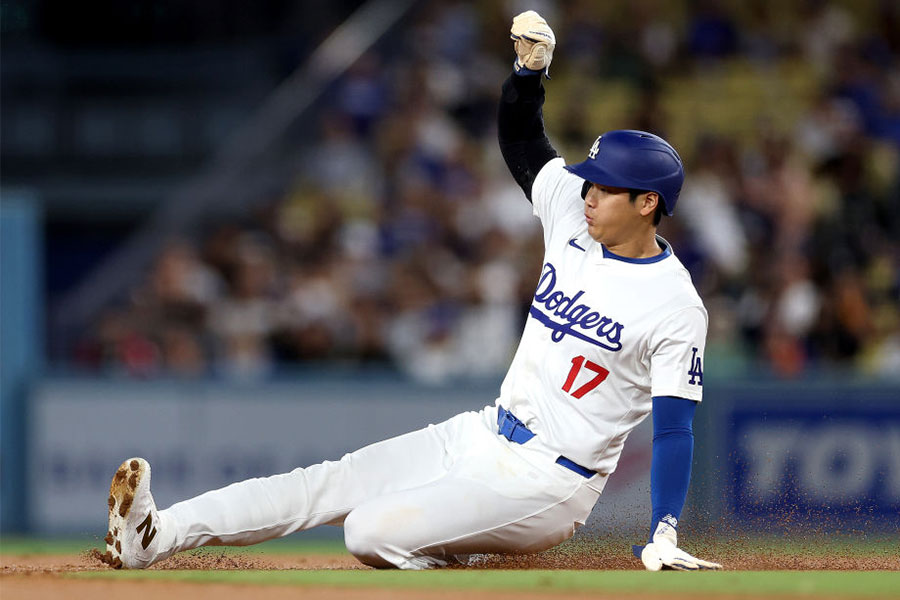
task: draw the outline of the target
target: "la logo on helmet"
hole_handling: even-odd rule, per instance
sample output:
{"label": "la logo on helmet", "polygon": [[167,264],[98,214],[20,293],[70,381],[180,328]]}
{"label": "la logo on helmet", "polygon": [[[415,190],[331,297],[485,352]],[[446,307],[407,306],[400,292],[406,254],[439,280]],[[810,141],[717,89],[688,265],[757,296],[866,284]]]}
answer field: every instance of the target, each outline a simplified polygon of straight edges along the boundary
{"label": "la logo on helmet", "polygon": [[588,155],[590,159],[595,159],[599,151],[600,143],[602,135],[596,139],[591,148]]}

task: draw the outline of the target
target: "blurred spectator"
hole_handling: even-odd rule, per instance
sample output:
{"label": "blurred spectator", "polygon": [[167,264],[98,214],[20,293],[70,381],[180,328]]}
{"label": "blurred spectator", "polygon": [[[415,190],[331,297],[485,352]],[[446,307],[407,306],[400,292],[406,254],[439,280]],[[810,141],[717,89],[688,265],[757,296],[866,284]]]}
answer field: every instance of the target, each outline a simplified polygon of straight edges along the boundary
{"label": "blurred spectator", "polygon": [[716,0],[696,0],[690,22],[688,26],[687,43],[688,50],[691,55],[698,58],[723,58],[734,53],[737,49],[738,43],[738,33],[731,17]]}
{"label": "blurred spectator", "polygon": [[745,200],[749,208],[765,220],[772,231],[771,245],[769,251],[779,255],[783,253],[794,254],[802,252],[807,244],[815,208],[815,196],[813,191],[811,174],[795,153],[792,139],[786,135],[766,133],[762,137],[758,151],[753,157],[745,181]]}
{"label": "blurred spectator", "polygon": [[703,138],[698,145],[695,164],[681,194],[678,209],[679,219],[683,221],[692,232],[702,250],[723,274],[729,277],[739,277],[747,265],[747,242],[736,204],[737,195],[741,179],[733,148],[727,141],[711,138]]}
{"label": "blurred spectator", "polygon": [[208,367],[206,357],[197,334],[189,329],[184,327],[170,326],[162,334],[162,360],[164,368],[171,374],[180,377],[197,377],[207,374]]}
{"label": "blurred spectator", "polygon": [[235,261],[229,282],[230,294],[211,308],[206,326],[215,338],[215,358],[217,370],[224,374],[244,378],[252,378],[268,373],[273,366],[268,337],[274,326],[273,318],[274,310],[273,296],[276,291],[277,264],[271,250],[264,241],[248,233],[239,238]]}

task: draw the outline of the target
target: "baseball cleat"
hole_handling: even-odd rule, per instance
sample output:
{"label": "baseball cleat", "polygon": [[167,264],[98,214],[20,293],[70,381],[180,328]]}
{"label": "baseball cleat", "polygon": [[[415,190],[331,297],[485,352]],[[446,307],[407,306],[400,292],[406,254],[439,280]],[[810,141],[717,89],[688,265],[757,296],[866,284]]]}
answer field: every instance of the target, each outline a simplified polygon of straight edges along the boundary
{"label": "baseball cleat", "polygon": [[124,461],[117,470],[111,482],[108,503],[109,508],[108,531],[104,540],[107,544],[106,552],[101,559],[114,568],[140,569],[149,566],[157,554],[159,518],[154,500],[150,491],[151,470],[148,462],[142,458],[135,457]]}

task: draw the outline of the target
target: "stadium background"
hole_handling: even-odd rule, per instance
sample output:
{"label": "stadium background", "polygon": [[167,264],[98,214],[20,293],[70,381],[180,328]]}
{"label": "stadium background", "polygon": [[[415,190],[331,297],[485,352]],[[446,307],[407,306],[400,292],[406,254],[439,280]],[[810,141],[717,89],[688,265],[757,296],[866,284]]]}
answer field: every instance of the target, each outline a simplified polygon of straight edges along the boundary
{"label": "stadium background", "polygon": [[[711,315],[689,523],[775,533],[786,528],[832,529],[853,535],[896,532],[900,498],[900,13],[892,2],[499,2],[373,0],[369,2],[94,2],[85,6],[56,1],[2,0],[0,307],[2,311],[2,532],[92,535],[103,531],[107,480],[121,458],[141,453],[155,465],[154,487],[161,505],[233,480],[335,457],[364,443],[492,402],[521,330],[541,258],[539,226],[502,163],[494,136],[495,100],[513,58],[506,35],[511,15],[530,7],[544,13],[560,37],[545,109],[550,137],[568,160],[580,159],[599,131],[632,126],[669,137],[686,159],[688,178],[676,215],[661,230],[689,269]],[[646,527],[650,432],[639,429],[592,518],[592,532]]]}

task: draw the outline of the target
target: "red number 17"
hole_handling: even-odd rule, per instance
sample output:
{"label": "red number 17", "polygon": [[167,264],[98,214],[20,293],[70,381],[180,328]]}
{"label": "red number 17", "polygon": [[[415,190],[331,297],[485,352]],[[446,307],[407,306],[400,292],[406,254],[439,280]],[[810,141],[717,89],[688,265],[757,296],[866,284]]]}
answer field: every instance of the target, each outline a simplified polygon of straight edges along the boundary
{"label": "red number 17", "polygon": [[576,378],[582,367],[594,372],[596,375],[589,381],[570,394],[577,399],[581,399],[587,393],[595,388],[607,378],[609,371],[601,366],[589,360],[586,361],[585,356],[577,356],[572,359],[572,367],[565,382],[562,387],[563,391],[570,392]]}

